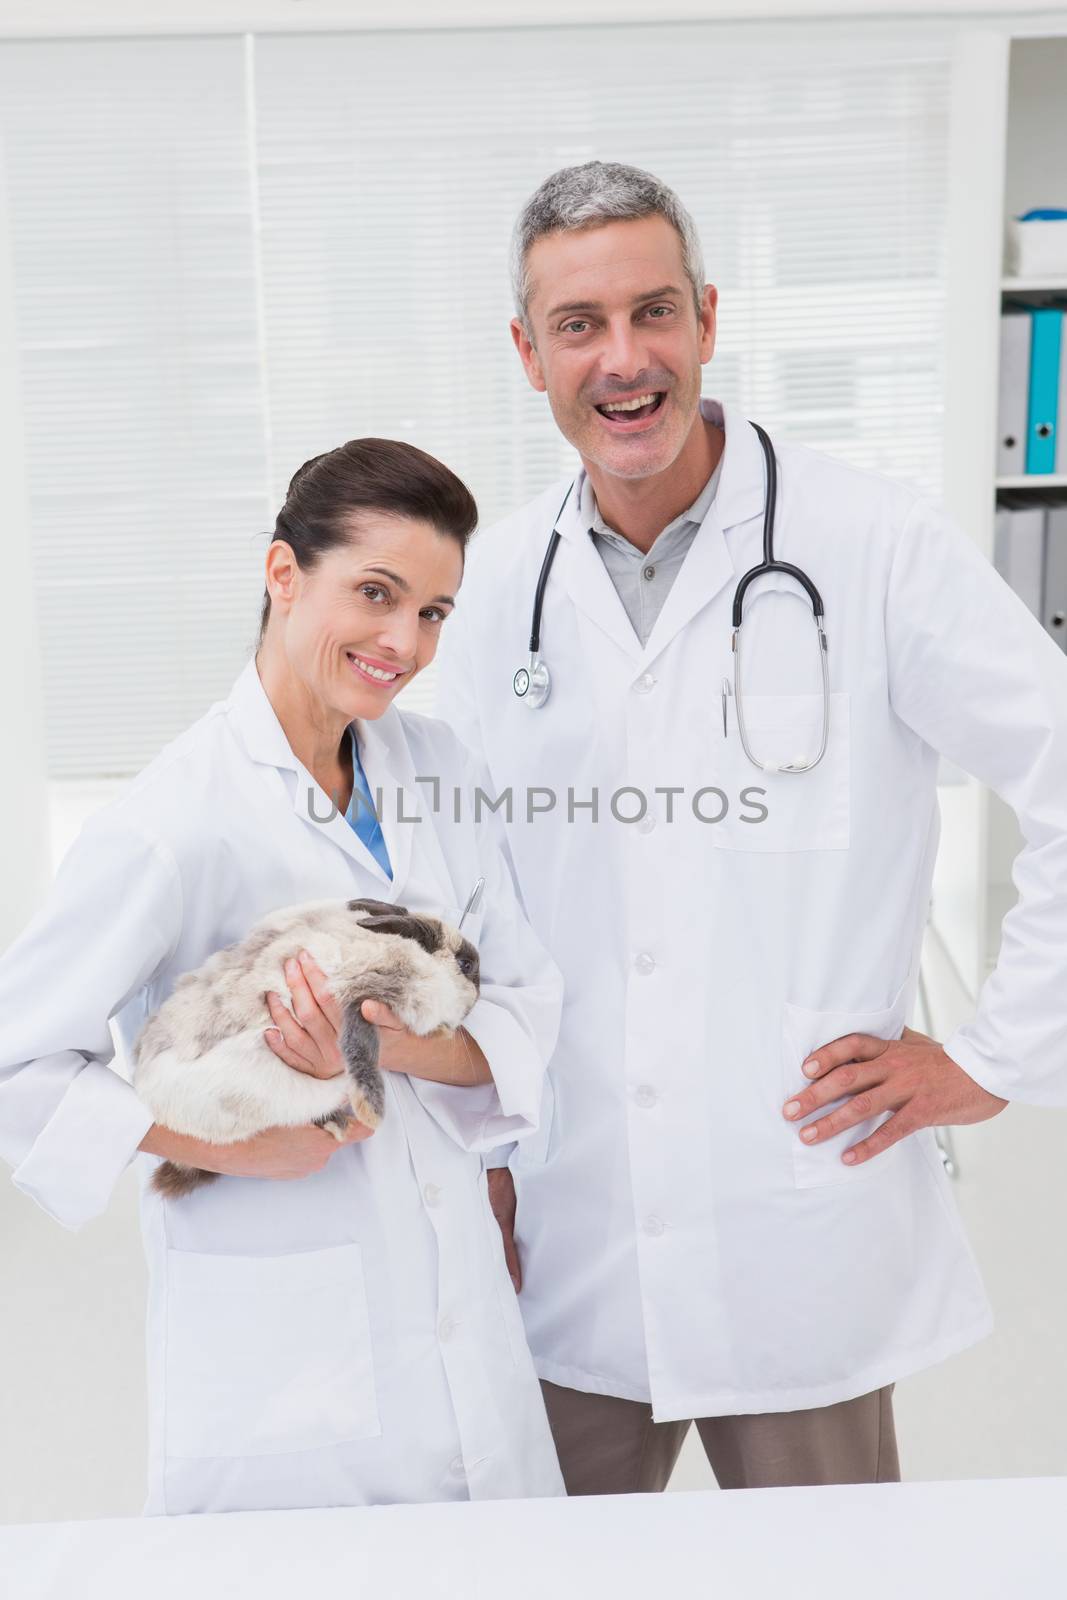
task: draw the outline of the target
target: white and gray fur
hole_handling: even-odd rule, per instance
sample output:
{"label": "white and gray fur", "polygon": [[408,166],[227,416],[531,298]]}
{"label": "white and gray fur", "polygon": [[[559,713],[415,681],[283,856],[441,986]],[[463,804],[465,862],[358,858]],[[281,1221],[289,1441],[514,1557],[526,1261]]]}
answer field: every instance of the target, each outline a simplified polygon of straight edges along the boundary
{"label": "white and gray fur", "polygon": [[[245,1140],[270,1127],[320,1123],[340,1137],[350,1108],[361,1123],[376,1128],[384,1112],[384,1084],[378,1065],[378,1030],[361,1015],[363,1000],[385,1002],[413,1034],[455,1031],[474,1004],[480,990],[477,950],[454,928],[434,918],[411,914],[405,907],[370,900],[330,901],[282,909],[260,920],[243,940],[213,954],[201,967],[180,977],[170,997],[144,1025],[134,1045],[134,1087],[158,1124],[216,1145]],[[288,1006],[292,1001],[282,963],[306,949],[324,971],[343,1014],[340,1043],[347,1071],[324,1080],[288,1067],[266,1044],[263,1030],[271,1024],[265,993],[273,989]],[[152,1182],[159,1192],[176,1197],[217,1175],[167,1161],[158,1168]]]}

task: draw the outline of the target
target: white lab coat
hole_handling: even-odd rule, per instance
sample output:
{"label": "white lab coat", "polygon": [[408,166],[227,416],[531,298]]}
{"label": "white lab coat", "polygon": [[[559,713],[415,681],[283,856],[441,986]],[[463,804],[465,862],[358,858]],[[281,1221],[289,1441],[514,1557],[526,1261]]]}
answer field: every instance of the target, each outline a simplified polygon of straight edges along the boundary
{"label": "white lab coat", "polygon": [[[509,841],[527,914],[565,975],[564,1019],[550,1074],[555,1110],[514,1154],[525,1324],[539,1374],[561,1386],[652,1401],[657,1420],[810,1408],[853,1398],[948,1356],[989,1332],[991,1314],[929,1129],[856,1169],[839,1159],[867,1126],[808,1149],[781,1112],[810,1050],[850,1031],[899,1036],[913,998],[939,828],[935,783],[938,750],[991,785],[1018,811],[1027,843],[1015,870],[1021,901],[1005,922],[1003,951],[971,1022],[946,1040],[947,1052],[985,1088],[1009,1098],[1067,1104],[1067,666],[1062,655],[964,535],[912,490],[781,440],[776,556],[808,571],[824,598],[833,720],[824,761],[807,775],[760,773],[741,753],[732,696],[723,737],[721,683],[732,675],[731,610],[736,580],[760,560],[765,470],[757,436],[740,413],[705,401],[705,414],[727,430],[719,492],[643,649],[570,498],[545,602],[542,647],[555,687],[542,711],[516,700],[511,676],[525,662],[535,584],[565,482],[475,541],[457,614],[445,640],[439,709],[489,764],[496,792],[514,791]],[[790,580],[772,576],[750,590],[743,633],[749,743],[767,760],[809,756],[817,746],[822,702],[812,611]],[[626,825],[611,819],[610,796],[626,785],[648,796],[648,815]],[[721,789],[729,807],[720,821],[696,821],[691,797],[705,785]],[[704,817],[720,815],[722,797],[698,799]],[[600,822],[579,806],[600,789]],[[616,809],[637,817],[640,799],[624,794]]]}
{"label": "white lab coat", "polygon": [[[152,1118],[113,1066],[108,1020],[113,1014],[127,1047],[178,978],[274,908],[324,897],[374,897],[457,918],[478,875],[487,878],[481,913],[463,928],[481,948],[482,992],[466,1023],[490,1062],[494,1083],[474,1088],[441,1086],[388,1073],[385,1120],[370,1140],[338,1151],[323,1171],[298,1182],[224,1178],[174,1203],[143,1186],[143,1226],[150,1272],[148,1331],[151,1513],[166,1513],[561,1494],[562,1483],[485,1183],[481,1150],[536,1127],[545,1065],[559,1026],[560,976],[521,916],[492,818],[475,827],[472,807],[433,816],[435,776],[444,796],[477,778],[468,754],[442,723],[392,710],[362,727],[368,784],[382,790],[384,833],[395,875],[391,883],[347,823],[331,807],[290,750],[251,660],[229,696],[161,753],[120,799],[92,818],[62,864],[49,902],[0,963],[0,1151],[15,1169],[14,1182],[72,1228],[101,1211]],[[156,1162],[141,1157],[146,1182]]]}

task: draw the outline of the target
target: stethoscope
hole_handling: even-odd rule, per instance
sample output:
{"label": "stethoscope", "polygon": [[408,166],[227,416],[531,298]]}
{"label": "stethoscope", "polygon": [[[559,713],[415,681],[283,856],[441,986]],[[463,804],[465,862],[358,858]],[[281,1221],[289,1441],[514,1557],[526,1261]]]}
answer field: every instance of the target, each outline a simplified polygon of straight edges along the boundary
{"label": "stethoscope", "polygon": [[[733,695],[736,707],[738,733],[744,754],[757,768],[767,772],[800,773],[812,770],[823,758],[828,742],[830,706],[826,635],[823,626],[824,607],[820,593],[808,575],[796,565],[775,560],[773,542],[777,489],[777,461],[769,436],[759,424],[751,423],[762,445],[766,468],[766,491],[763,530],[763,560],[741,577],[734,592],[732,612]],[[745,723],[741,682],[742,613],[746,593],[753,580],[776,571],[792,578],[803,588],[810,601],[817,634],[822,687],[822,721],[819,748],[813,759],[777,763],[760,760],[749,747]],[[539,652],[545,591],[560,540],[558,523],[574,489],[572,481],[557,513],[536,585],[531,625],[529,665],[518,668],[513,677],[513,693],[532,709],[542,708],[550,697],[552,682],[548,665]],[[723,680],[722,698],[723,734],[727,734],[727,702],[730,681]]]}

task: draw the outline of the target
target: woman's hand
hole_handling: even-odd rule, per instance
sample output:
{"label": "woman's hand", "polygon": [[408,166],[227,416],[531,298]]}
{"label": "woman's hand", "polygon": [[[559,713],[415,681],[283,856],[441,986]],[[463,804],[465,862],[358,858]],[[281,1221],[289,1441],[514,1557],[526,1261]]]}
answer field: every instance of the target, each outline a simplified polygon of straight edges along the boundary
{"label": "woman's hand", "polygon": [[274,991],[268,992],[267,1003],[274,1026],[265,1030],[264,1036],[271,1050],[291,1068],[319,1078],[331,1078],[343,1072],[346,1066],[337,1041],[342,1019],[341,1010],[329,987],[325,973],[304,950],[299,960],[291,958],[284,963],[285,976],[292,998],[292,1013]]}
{"label": "woman's hand", "polygon": [[175,1133],[157,1124],[152,1125],[138,1148],[182,1165],[231,1176],[289,1180],[307,1177],[323,1169],[333,1154],[345,1145],[363,1141],[374,1131],[351,1118],[340,1138],[315,1125],[271,1128],[245,1141],[219,1145]]}
{"label": "woman's hand", "polygon": [[[268,1004],[275,1027],[264,1032],[271,1050],[290,1066],[318,1077],[334,1077],[345,1068],[338,1042],[342,1014],[324,974],[312,957],[304,950],[297,961],[286,961],[285,974],[293,999],[295,1018],[275,994],[268,995]],[[479,1045],[465,1029],[423,1036],[412,1034],[386,1004],[368,999],[361,1005],[364,1019],[378,1027],[379,1068],[441,1083],[470,1086],[491,1082],[490,1067]]]}

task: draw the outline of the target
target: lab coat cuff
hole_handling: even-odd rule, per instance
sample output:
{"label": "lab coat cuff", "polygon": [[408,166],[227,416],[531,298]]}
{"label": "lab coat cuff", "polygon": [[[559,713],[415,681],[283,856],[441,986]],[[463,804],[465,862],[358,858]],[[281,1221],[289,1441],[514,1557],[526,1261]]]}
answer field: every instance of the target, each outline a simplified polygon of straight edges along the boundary
{"label": "lab coat cuff", "polygon": [[113,1189],[153,1122],[153,1116],[118,1072],[91,1060],[78,1072],[56,1110],[12,1175],[13,1183],[65,1227],[76,1229],[105,1210]]}
{"label": "lab coat cuff", "polygon": [[412,1085],[418,1098],[440,1127],[466,1150],[483,1154],[535,1132],[538,1124],[544,1064],[525,1031],[507,1009],[480,998],[463,1024],[482,1050],[491,1070],[493,1082],[468,1088],[411,1078]]}
{"label": "lab coat cuff", "polygon": [[489,1065],[497,1100],[496,1113],[492,1119],[495,1130],[494,1144],[498,1145],[536,1131],[539,1119],[542,1088],[546,1065],[529,1036],[510,1011],[483,998],[478,1001],[463,1025],[480,1047]]}
{"label": "lab coat cuff", "polygon": [[505,1168],[509,1166],[511,1157],[517,1147],[516,1142],[512,1141],[488,1152],[484,1158],[484,1165],[487,1170]]}
{"label": "lab coat cuff", "polygon": [[1005,1099],[1026,1099],[1025,1094],[1018,1093],[1018,1075],[1011,1067],[993,1062],[976,1046],[967,1027],[962,1027],[952,1034],[942,1048],[949,1057],[982,1088],[992,1094]]}

